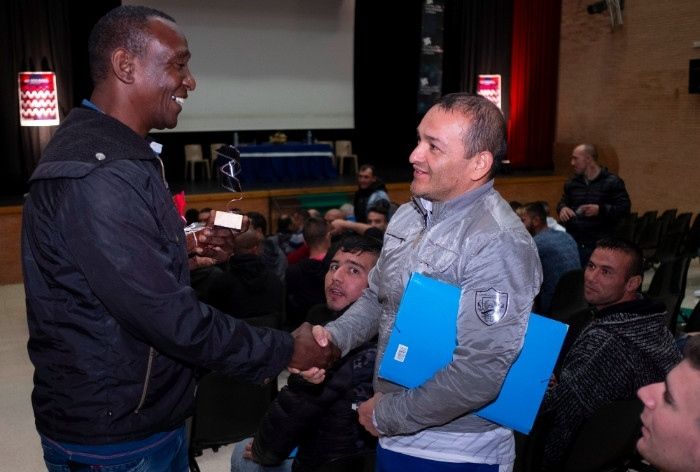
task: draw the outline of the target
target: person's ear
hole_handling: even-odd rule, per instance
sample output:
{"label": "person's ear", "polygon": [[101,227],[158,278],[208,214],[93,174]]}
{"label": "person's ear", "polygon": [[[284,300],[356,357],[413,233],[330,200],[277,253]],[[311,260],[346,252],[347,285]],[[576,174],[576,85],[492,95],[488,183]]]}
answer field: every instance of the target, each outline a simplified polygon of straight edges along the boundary
{"label": "person's ear", "polygon": [[492,153],[488,151],[483,151],[475,155],[472,159],[474,160],[473,165],[474,173],[471,180],[480,180],[488,175],[492,167],[494,159]]}
{"label": "person's ear", "polygon": [[134,61],[134,56],[130,52],[123,48],[116,48],[111,56],[112,71],[119,80],[125,83],[130,84],[134,82],[134,70],[135,66]]}
{"label": "person's ear", "polygon": [[626,290],[629,292],[637,292],[641,286],[642,284],[642,276],[638,275],[636,275],[629,278],[626,283]]}

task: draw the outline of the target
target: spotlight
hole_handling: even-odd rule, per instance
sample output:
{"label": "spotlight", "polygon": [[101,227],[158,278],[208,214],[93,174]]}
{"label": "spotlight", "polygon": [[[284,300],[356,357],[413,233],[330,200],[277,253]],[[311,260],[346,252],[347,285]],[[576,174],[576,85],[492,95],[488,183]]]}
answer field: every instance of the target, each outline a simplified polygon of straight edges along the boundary
{"label": "spotlight", "polygon": [[587,6],[587,10],[588,14],[599,14],[603,12],[607,9],[607,4],[605,0],[602,0],[595,3],[591,4]]}

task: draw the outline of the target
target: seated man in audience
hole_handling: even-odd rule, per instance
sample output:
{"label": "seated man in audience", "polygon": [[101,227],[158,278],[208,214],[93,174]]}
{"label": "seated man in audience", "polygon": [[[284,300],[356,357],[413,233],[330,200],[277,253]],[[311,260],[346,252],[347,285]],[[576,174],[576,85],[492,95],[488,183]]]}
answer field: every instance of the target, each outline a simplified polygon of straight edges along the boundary
{"label": "seated man in audience", "polygon": [[526,204],[520,216],[528,232],[533,236],[543,268],[543,282],[536,301],[535,312],[545,315],[549,314],[551,300],[558,282],[562,275],[570,271],[581,269],[577,244],[568,233],[550,229],[547,224],[547,214],[543,205],[538,202]]}
{"label": "seated man in audience", "polygon": [[382,240],[387,227],[388,227],[390,206],[389,202],[382,200],[369,209],[367,213],[367,223],[363,223],[345,220],[335,220],[331,222],[331,233],[333,236],[349,232],[353,232]]}
{"label": "seated man in audience", "polygon": [[664,381],[642,387],[637,394],[645,406],[641,416],[642,422],[642,436],[637,443],[638,452],[654,466],[665,472],[695,472],[700,470],[700,336],[690,336],[686,344],[684,360],[668,373]]}
{"label": "seated man in audience", "polygon": [[[359,423],[356,410],[357,404],[371,398],[373,368],[376,355],[376,343],[369,342],[351,351],[333,368],[326,373],[326,382],[317,385],[306,382],[299,374],[293,374],[289,377],[288,386],[282,389],[263,419],[253,441],[247,440],[237,444],[232,455],[232,472],[245,471],[264,471],[269,466],[283,465],[274,470],[314,471],[322,464],[334,458],[374,448],[377,442]],[[341,240],[325,277],[325,291],[326,297],[325,314],[316,311],[313,323],[331,321],[342,315],[349,306],[357,300],[368,285],[368,274],[375,264],[381,250],[381,242],[373,238],[351,234]],[[293,449],[298,446],[298,451],[293,461],[288,458]]]}
{"label": "seated man in audience", "polygon": [[285,275],[288,264],[286,255],[279,245],[277,238],[271,236],[267,237],[267,220],[261,213],[252,211],[245,214],[250,218],[250,227],[259,233],[263,238],[262,246],[260,255],[265,265],[275,273],[283,284],[285,280]]}
{"label": "seated man in audience", "polygon": [[330,247],[330,228],[326,221],[320,218],[309,218],[304,225],[304,239],[309,248],[309,256],[295,264],[291,264],[287,269],[286,276],[287,296],[286,311],[288,328],[293,329],[303,322],[309,309],[315,305],[324,302],[324,275],[328,267],[324,263],[324,259]]}
{"label": "seated man in audience", "polygon": [[261,256],[264,238],[260,232],[253,229],[252,224],[249,230],[239,235],[234,241],[233,255],[229,260],[227,269],[215,278],[212,282],[205,301],[211,305],[227,313],[235,313],[237,318],[244,319],[247,323],[258,326],[281,328],[284,319],[285,307],[285,292],[284,285],[273,271],[267,267]]}
{"label": "seated man in audience", "polygon": [[585,270],[585,298],[596,310],[595,318],[582,332],[565,358],[559,378],[548,391],[540,413],[552,421],[544,446],[543,470],[552,471],[562,470],[563,464],[580,427],[598,409],[613,401],[633,398],[637,389],[646,384],[662,381],[665,375],[682,359],[668,326],[667,314],[662,303],[643,298],[639,291],[643,275],[641,250],[634,244],[620,239],[611,238],[598,241]]}

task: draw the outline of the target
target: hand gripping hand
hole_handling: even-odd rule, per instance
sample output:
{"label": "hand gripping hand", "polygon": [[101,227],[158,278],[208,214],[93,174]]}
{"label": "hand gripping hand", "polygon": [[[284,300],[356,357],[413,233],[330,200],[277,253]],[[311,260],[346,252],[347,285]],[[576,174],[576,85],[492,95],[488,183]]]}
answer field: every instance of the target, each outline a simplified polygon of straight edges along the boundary
{"label": "hand gripping hand", "polygon": [[317,342],[312,333],[312,324],[305,322],[292,332],[294,340],[294,352],[289,367],[301,371],[305,371],[314,367],[322,369],[327,369],[336,361],[340,358],[340,350],[332,342],[328,342],[326,346],[322,346]]}

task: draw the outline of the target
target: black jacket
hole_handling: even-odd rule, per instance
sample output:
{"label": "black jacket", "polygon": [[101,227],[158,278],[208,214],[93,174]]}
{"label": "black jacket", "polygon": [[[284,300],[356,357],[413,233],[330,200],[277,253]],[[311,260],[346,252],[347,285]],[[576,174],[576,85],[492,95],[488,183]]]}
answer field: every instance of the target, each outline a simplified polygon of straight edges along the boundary
{"label": "black jacket", "polygon": [[198,301],[190,283],[182,223],[161,177],[161,166],[147,141],[120,122],[95,110],[73,109],[47,147],[33,176],[23,215],[22,254],[29,334],[28,351],[35,368],[33,402],[37,431],[55,440],[84,444],[102,444],[143,438],[178,426],[192,413],[195,365],[259,382],[276,376],[289,361],[292,353],[292,339],[287,333],[255,329]]}
{"label": "black jacket", "polygon": [[599,204],[599,215],[592,217],[576,216],[565,223],[566,229],[578,243],[593,247],[596,241],[602,238],[612,236],[616,226],[623,216],[629,214],[631,206],[630,199],[622,179],[609,172],[606,168],[602,168],[598,176],[593,180],[587,183],[584,176],[576,175],[565,184],[564,193],[557,207],[558,213],[565,205],[575,211],[583,204]]}
{"label": "black jacket", "polygon": [[[365,189],[358,189],[355,193],[353,202],[355,218],[357,222],[367,223],[367,219],[368,203],[372,194],[379,191],[386,193],[387,191],[386,185],[379,179],[378,179]],[[388,199],[386,204],[389,204]]]}
{"label": "black jacket", "polygon": [[377,344],[367,343],[346,354],[338,364],[328,371],[325,382],[318,385],[310,384],[297,375],[290,375],[287,387],[283,388],[269,408],[256,432],[253,444],[253,456],[264,465],[278,464],[287,458],[295,446],[299,448],[291,469],[296,472],[315,471],[320,465],[334,458],[374,448],[377,442],[359,423],[355,406],[373,396],[372,379]]}

